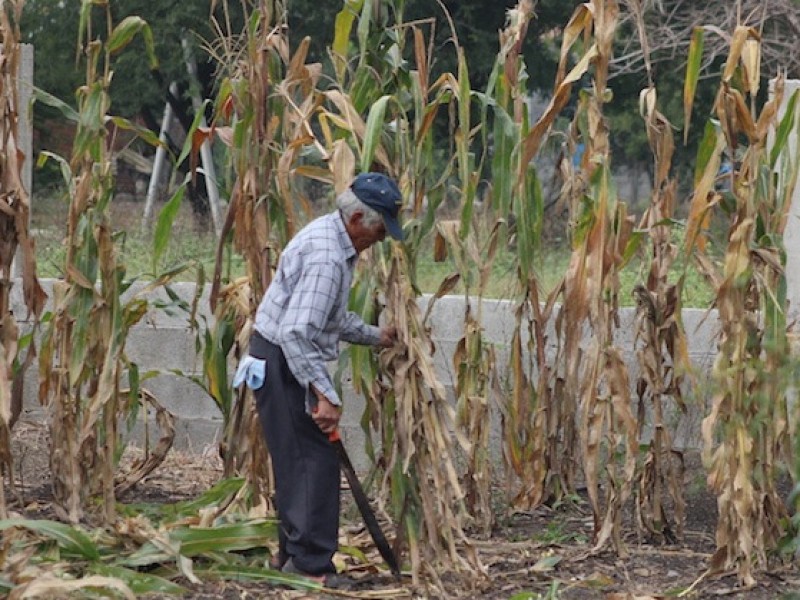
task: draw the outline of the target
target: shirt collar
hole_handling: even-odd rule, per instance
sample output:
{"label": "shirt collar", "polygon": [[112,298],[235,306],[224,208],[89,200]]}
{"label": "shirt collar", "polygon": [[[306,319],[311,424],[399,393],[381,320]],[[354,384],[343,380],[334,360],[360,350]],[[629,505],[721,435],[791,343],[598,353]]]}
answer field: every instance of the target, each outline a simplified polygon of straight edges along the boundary
{"label": "shirt collar", "polygon": [[343,250],[348,261],[351,261],[357,257],[357,253],[348,233],[347,232],[341,211],[337,210],[334,214],[334,224],[338,235],[342,250]]}

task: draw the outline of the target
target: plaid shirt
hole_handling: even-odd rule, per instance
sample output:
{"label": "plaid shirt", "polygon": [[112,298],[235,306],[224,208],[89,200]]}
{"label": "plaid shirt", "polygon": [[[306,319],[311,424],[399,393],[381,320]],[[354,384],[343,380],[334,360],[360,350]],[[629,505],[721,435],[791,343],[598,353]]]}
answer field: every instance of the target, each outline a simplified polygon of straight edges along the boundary
{"label": "plaid shirt", "polygon": [[312,385],[333,404],[340,405],[341,401],[336,393],[325,363],[338,357],[340,340],[353,343],[377,345],[380,339],[380,328],[366,324],[357,314],[347,310],[351,284],[358,255],[350,239],[339,211],[335,211],[311,222],[288,243],[281,255],[275,276],[264,296],[256,313],[255,328],[265,339],[281,347],[291,371],[297,380],[307,391],[307,408],[315,399],[308,386]]}

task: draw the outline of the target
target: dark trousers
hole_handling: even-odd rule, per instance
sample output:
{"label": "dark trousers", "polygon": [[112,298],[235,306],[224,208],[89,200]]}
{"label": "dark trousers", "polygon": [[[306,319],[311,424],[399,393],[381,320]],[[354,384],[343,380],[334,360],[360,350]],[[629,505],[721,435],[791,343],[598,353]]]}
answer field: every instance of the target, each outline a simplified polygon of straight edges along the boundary
{"label": "dark trousers", "polygon": [[332,558],[338,547],[338,534],[340,503],[340,475],[338,457],[326,434],[322,432],[307,413],[305,405],[306,391],[298,382],[290,371],[281,348],[267,341],[256,332],[250,339],[250,355],[267,360],[265,384],[254,393],[263,433],[271,456],[276,486],[276,503],[280,525],[280,550],[290,557],[297,568],[310,574],[335,572]]}

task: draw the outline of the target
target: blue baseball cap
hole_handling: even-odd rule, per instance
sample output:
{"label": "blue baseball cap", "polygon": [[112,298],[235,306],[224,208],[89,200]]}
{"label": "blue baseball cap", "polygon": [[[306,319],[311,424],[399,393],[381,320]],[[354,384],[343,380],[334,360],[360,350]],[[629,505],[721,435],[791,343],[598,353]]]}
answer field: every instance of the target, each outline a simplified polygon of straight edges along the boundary
{"label": "blue baseball cap", "polygon": [[402,196],[396,182],[382,173],[372,172],[359,174],[350,185],[351,189],[358,199],[366,205],[374,209],[382,216],[387,233],[394,239],[402,241],[404,236],[398,217],[399,210],[402,203]]}

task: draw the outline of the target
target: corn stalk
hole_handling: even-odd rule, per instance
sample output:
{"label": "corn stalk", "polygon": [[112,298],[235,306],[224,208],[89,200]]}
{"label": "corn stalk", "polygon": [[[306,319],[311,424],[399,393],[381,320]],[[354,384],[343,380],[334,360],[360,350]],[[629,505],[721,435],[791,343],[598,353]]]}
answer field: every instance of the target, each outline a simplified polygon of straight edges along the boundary
{"label": "corn stalk", "polygon": [[[617,199],[610,175],[608,136],[601,109],[608,93],[606,81],[618,11],[617,3],[597,1],[578,6],[564,31],[560,58],[553,96],[543,115],[529,130],[523,129],[515,190],[520,199],[517,232],[535,232],[532,219],[538,185],[530,189],[530,161],[537,155],[556,117],[569,101],[573,85],[592,67],[594,78],[592,90],[579,93],[579,104],[568,145],[573,151],[579,138],[586,147],[580,173],[573,172],[570,160],[561,161],[565,184],[562,194],[572,213],[573,252],[568,270],[562,282],[541,307],[529,257],[534,244],[524,244],[519,254],[520,278],[524,295],[517,311],[517,326],[512,342],[513,394],[504,410],[506,456],[523,484],[514,501],[516,505],[535,506],[547,499],[555,500],[574,490],[578,464],[581,460],[595,520],[595,552],[611,537],[619,554],[626,553],[621,539],[621,510],[632,490],[637,449],[635,421],[630,409],[627,370],[613,339],[618,301],[618,273],[632,251],[632,222]],[[555,320],[557,341],[555,357],[548,357],[546,328],[559,295],[564,300]],[[599,499],[599,465],[606,464],[608,490],[604,504]],[[522,323],[527,321],[528,335],[527,353],[523,348]],[[536,388],[528,382],[529,372],[540,376]],[[622,460],[622,472],[616,465]]]}
{"label": "corn stalk", "polygon": [[[642,467],[637,475],[638,491],[636,508],[637,522],[640,530],[663,541],[674,543],[682,536],[685,513],[683,486],[682,454],[673,448],[672,423],[667,419],[668,411],[676,409],[686,413],[686,404],[683,397],[684,374],[689,370],[688,350],[681,317],[681,300],[682,279],[676,284],[669,283],[669,272],[677,256],[677,246],[670,241],[671,229],[669,223],[674,216],[676,182],[668,178],[674,146],[670,123],[656,107],[656,89],[651,87],[641,93],[641,112],[646,122],[648,138],[655,158],[653,196],[650,206],[642,218],[640,229],[649,233],[652,245],[652,257],[646,285],[635,285],[633,292],[636,303],[635,334],[636,357],[640,367],[640,375],[637,383],[638,405],[637,423],[639,439],[648,422],[652,423],[649,446]],[[673,520],[667,515],[665,500],[671,501],[675,514]]]}
{"label": "corn stalk", "polygon": [[490,408],[499,396],[496,353],[493,346],[484,341],[482,321],[483,299],[495,257],[502,223],[498,221],[483,245],[477,239],[478,232],[474,230],[463,240],[459,235],[460,221],[444,221],[437,224],[434,256],[435,260],[444,260],[447,250],[450,250],[458,278],[463,282],[465,308],[463,337],[458,341],[452,358],[455,374],[456,423],[462,430],[462,434],[470,443],[463,476],[466,508],[478,529],[484,534],[489,534],[495,522],[491,500],[492,476],[490,449]]}
{"label": "corn stalk", "polygon": [[[654,178],[651,204],[642,218],[639,229],[648,232],[652,248],[651,264],[645,285],[635,285],[633,292],[636,303],[635,336],[634,343],[640,374],[637,384],[638,406],[638,435],[641,440],[648,420],[652,422],[649,447],[637,475],[638,484],[636,514],[639,531],[672,544],[682,537],[685,513],[682,454],[674,449],[671,432],[673,423],[665,419],[670,411],[686,412],[683,390],[685,375],[690,369],[686,337],[682,322],[682,302],[683,277],[675,284],[669,282],[669,274],[678,253],[677,245],[671,242],[671,228],[676,202],[676,182],[669,176],[674,152],[674,142],[671,123],[658,109],[657,96],[649,53],[649,44],[640,1],[632,1],[630,5],[634,13],[650,85],[640,93],[640,112],[645,122],[647,137],[654,159]],[[665,506],[670,501],[675,512],[673,520],[668,515]]]}
{"label": "corn stalk", "polygon": [[[147,313],[147,301],[135,296],[123,304],[121,297],[129,285],[124,279],[125,267],[120,263],[109,216],[114,187],[111,153],[114,127],[138,130],[133,124],[109,115],[110,101],[108,91],[112,76],[111,63],[113,54],[123,49],[138,34],[142,33],[151,63],[156,63],[149,26],[137,17],[129,17],[113,27],[109,3],[99,8],[104,14],[103,39],[94,35],[92,14],[95,2],[84,0],[81,6],[79,42],[86,58],[86,83],[76,92],[78,112],[39,91],[38,98],[59,107],[77,126],[71,161],[44,152],[42,160],[53,158],[60,163],[69,194],[64,279],[54,285],[53,316],[43,338],[40,360],[40,401],[49,407],[51,442],[50,462],[55,510],[59,517],[73,523],[81,521],[89,497],[102,495],[101,514],[107,522],[115,518],[114,468],[119,455],[118,422],[138,403],[138,372],[132,367],[131,392],[127,397],[120,393],[120,384],[129,367],[124,351],[128,330]],[[151,132],[138,131],[148,140],[156,141]]]}
{"label": "corn stalk", "polygon": [[[9,475],[9,481],[13,481],[13,465],[10,446],[11,430],[22,409],[22,384],[24,372],[35,356],[35,346],[28,341],[27,352],[22,359],[25,343],[21,343],[18,329],[10,304],[14,260],[19,249],[24,301],[28,312],[34,316],[36,328],[44,303],[45,295],[39,284],[36,272],[33,241],[29,236],[29,221],[30,207],[28,193],[23,184],[22,173],[24,161],[32,158],[24,156],[20,148],[18,79],[20,63],[20,32],[18,26],[25,0],[17,0],[0,3],[0,136],[2,151],[0,155],[0,470]],[[0,517],[6,517],[5,477],[0,479]]]}
{"label": "corn stalk", "polygon": [[[736,569],[742,585],[754,585],[756,569],[767,567],[768,554],[783,533],[784,506],[776,488],[776,474],[781,462],[791,460],[787,406],[787,363],[785,255],[782,239],[798,171],[797,156],[790,151],[787,139],[798,132],[797,97],[790,99],[785,117],[777,124],[776,117],[783,95],[783,77],[776,78],[771,99],[758,111],[754,101],[760,89],[760,36],[754,29],[738,25],[731,38],[731,44],[714,107],[718,121],[708,123],[698,159],[686,245],[715,286],[721,330],[719,350],[711,375],[714,385],[711,410],[702,423],[704,461],[708,470],[708,484],[718,495],[717,548],[708,571]],[[720,273],[705,253],[706,223],[713,210],[725,210],[728,220],[727,247]],[[723,195],[712,188],[724,149],[741,163],[731,177],[731,193]],[[686,113],[690,113],[692,95],[688,94]],[[773,143],[768,142],[771,129],[777,131]]]}
{"label": "corn stalk", "polygon": [[[226,144],[234,183],[218,249],[211,294],[211,306],[215,316],[213,330],[206,335],[204,367],[207,382],[213,387],[226,426],[222,447],[226,476],[244,473],[257,491],[268,497],[272,488],[270,467],[251,393],[240,388],[234,401],[228,382],[227,361],[232,348],[237,359],[246,351],[256,309],[269,283],[281,249],[299,226],[295,207],[296,189],[292,184],[296,171],[301,170],[299,154],[306,146],[311,135],[308,119],[316,101],[316,89],[321,66],[306,64],[308,40],[302,41],[294,55],[290,56],[283,2],[259,1],[245,3],[245,29],[235,35],[216,19],[217,39],[208,49],[220,66],[222,79],[215,105],[216,119],[213,128],[202,133],[207,136],[217,133]],[[245,258],[246,276],[233,280],[224,270],[226,254],[231,248]],[[310,207],[305,203],[305,213],[310,214]],[[220,4],[227,13],[227,1]]]}
{"label": "corn stalk", "polygon": [[[379,3],[348,3],[338,21],[334,49],[341,47],[342,36],[349,37],[354,19],[353,9],[362,11],[359,33],[361,62],[353,74],[341,70],[343,81],[323,93],[317,92],[318,66],[305,64],[307,41],[302,43],[290,61],[281,27],[267,28],[263,13],[250,19],[261,36],[244,37],[242,54],[252,45],[253,50],[243,61],[228,61],[233,65],[248,65],[245,72],[232,71],[217,102],[218,115],[228,110],[233,122],[229,131],[236,183],[225,231],[232,230],[237,248],[248,254],[249,276],[265,287],[276,256],[270,256],[271,264],[263,264],[270,228],[281,222],[285,225],[276,247],[281,247],[291,235],[296,218],[290,211],[298,189],[291,185],[291,175],[300,175],[332,183],[336,194],[342,191],[353,177],[358,155],[361,171],[373,168],[374,159],[408,190],[408,180],[416,181],[413,193],[416,207],[422,206],[427,191],[425,171],[431,167],[431,126],[440,106],[449,96],[454,81],[446,77],[430,88],[426,77],[430,66],[420,34],[415,34],[415,51],[426,59],[413,93],[419,109],[413,126],[417,136],[397,135],[390,155],[381,138],[391,117],[406,118],[390,88],[397,83],[369,66],[366,49],[381,46],[366,43],[374,20],[386,20]],[[462,559],[455,544],[466,541],[460,527],[465,515],[454,467],[441,474],[441,463],[448,464],[450,426],[442,419],[453,416],[442,395],[436,395],[436,404],[422,398],[429,388],[442,386],[433,380],[430,385],[404,386],[403,392],[412,392],[406,404],[418,403],[421,410],[433,405],[433,413],[425,415],[436,434],[409,428],[405,432],[413,438],[403,442],[419,446],[418,456],[393,456],[387,488],[394,490],[395,513],[412,541],[412,564],[416,576],[425,565],[434,577],[443,561],[460,569],[477,561],[474,552]],[[376,281],[389,281],[388,268],[376,280],[362,273],[351,297],[368,320],[374,318]],[[366,380],[375,392],[377,365],[367,349],[353,348],[355,383],[357,387]],[[263,61],[265,56],[275,54],[286,66],[286,76],[282,81],[276,72]],[[327,161],[326,167],[300,163],[300,152],[316,151],[317,159]],[[404,312],[416,297],[410,286],[398,302]],[[433,212],[443,194],[434,197],[423,231],[430,231]],[[429,354],[420,359],[427,378],[434,376]],[[244,437],[241,430],[226,439],[227,451]],[[236,313],[238,338],[242,340],[245,318],[240,311]],[[418,177],[402,178],[407,163],[418,167]],[[394,247],[388,257],[377,256],[384,266],[400,250]],[[416,379],[417,359],[404,367]],[[241,308],[246,291],[232,294]],[[214,298],[227,289],[215,283]],[[384,412],[384,422],[390,424],[396,415]],[[392,443],[384,443],[384,452],[394,452]],[[274,180],[274,195],[263,191],[270,188],[270,180]],[[311,117],[318,117],[318,127],[311,128]],[[371,35],[384,36],[383,30],[376,28]],[[231,421],[239,425],[246,421],[238,416]],[[408,271],[408,266],[401,260],[398,268]],[[370,401],[377,405],[376,396],[367,394]],[[371,371],[365,380],[363,364]],[[372,81],[376,74],[386,81]],[[425,528],[420,530],[423,511]],[[417,503],[421,495],[424,511]],[[417,341],[427,348],[424,338]]]}
{"label": "corn stalk", "polygon": [[[568,100],[572,82],[563,78],[556,82],[557,92],[544,114],[534,125],[530,125],[526,106],[525,67],[521,57],[521,50],[535,3],[525,0],[509,11],[506,26],[500,35],[500,51],[487,89],[485,111],[491,108],[493,121],[492,204],[498,215],[513,215],[512,233],[516,251],[516,273],[521,296],[515,312],[515,326],[510,343],[508,396],[500,405],[505,464],[519,482],[510,503],[513,508],[531,509],[548,499],[559,497],[570,484],[563,479],[570,471],[564,469],[562,460],[575,445],[569,441],[571,414],[559,394],[559,387],[547,352],[548,338],[547,330],[553,314],[555,292],[542,305],[540,298],[536,267],[544,216],[541,186],[532,162],[560,111]],[[567,57],[569,46],[562,49],[562,57]],[[564,407],[570,416],[564,419]]]}
{"label": "corn stalk", "polygon": [[[569,267],[563,281],[563,302],[556,326],[564,351],[558,358],[566,402],[577,402],[578,438],[586,484],[594,519],[594,551],[599,551],[610,539],[619,555],[627,554],[621,536],[621,511],[631,494],[638,449],[636,423],[631,410],[627,368],[614,341],[618,310],[619,273],[637,243],[632,234],[633,224],[623,203],[618,200],[611,176],[608,133],[601,107],[610,94],[606,84],[618,14],[617,2],[599,0],[577,8],[565,33],[557,81],[562,85],[577,79],[590,64],[594,68],[591,90],[581,90],[573,129],[585,147],[580,167],[587,185],[585,191],[578,186],[571,202],[573,246]],[[570,73],[565,75],[568,55],[565,50],[583,35],[586,50]],[[605,465],[605,497],[601,503],[599,491],[601,465]],[[562,90],[558,87],[551,106],[563,101]],[[564,414],[568,420],[572,406],[568,406]],[[568,450],[568,462],[575,456]]]}

